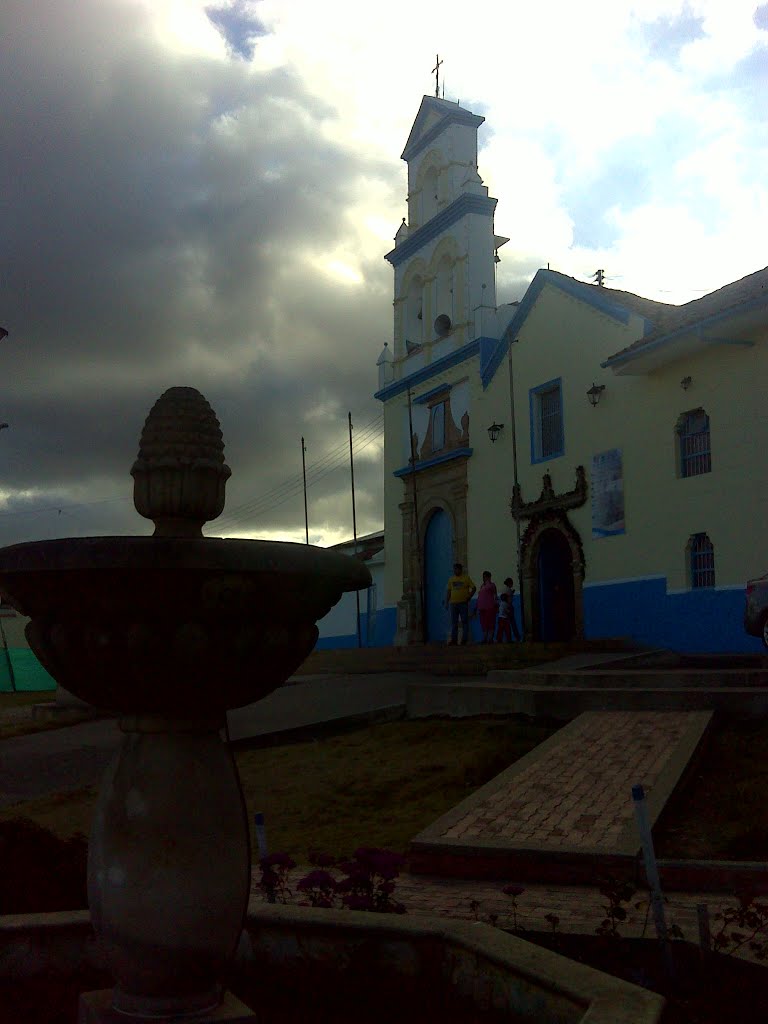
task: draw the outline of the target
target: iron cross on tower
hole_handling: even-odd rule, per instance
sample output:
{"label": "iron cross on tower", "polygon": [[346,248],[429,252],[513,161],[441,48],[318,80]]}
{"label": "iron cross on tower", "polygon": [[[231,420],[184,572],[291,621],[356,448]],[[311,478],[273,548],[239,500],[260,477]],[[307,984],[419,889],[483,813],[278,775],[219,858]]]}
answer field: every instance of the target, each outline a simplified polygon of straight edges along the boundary
{"label": "iron cross on tower", "polygon": [[435,97],[439,99],[439,69],[443,62],[443,61],[439,59],[439,54],[436,54],[436,64],[432,71],[436,76],[435,93]]}

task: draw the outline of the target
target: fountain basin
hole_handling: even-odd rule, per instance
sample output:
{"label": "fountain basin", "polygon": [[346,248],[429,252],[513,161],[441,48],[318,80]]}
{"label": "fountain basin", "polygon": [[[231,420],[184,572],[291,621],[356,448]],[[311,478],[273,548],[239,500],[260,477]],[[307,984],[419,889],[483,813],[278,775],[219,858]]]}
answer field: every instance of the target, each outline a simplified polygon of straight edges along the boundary
{"label": "fountain basin", "polygon": [[186,706],[194,716],[222,716],[226,710],[252,703],[274,690],[303,662],[317,641],[316,622],[330,610],[344,591],[369,587],[371,578],[365,565],[340,554],[307,545],[236,539],[122,536],[66,539],[19,544],[0,550],[0,594],[30,620],[26,632],[30,646],[46,669],[64,687],[86,702],[121,713],[177,714]]}
{"label": "fountain basin", "polygon": [[[430,1015],[450,1023],[468,1020],[552,1024],[657,1024],[665,1003],[663,997],[483,924],[417,915],[410,917],[265,904],[251,901],[231,980],[234,991],[255,1003],[265,1024],[331,1019],[338,1024],[370,1021],[427,1019]],[[85,910],[77,912],[0,917],[0,979],[70,977],[83,968],[98,969],[104,965]]]}

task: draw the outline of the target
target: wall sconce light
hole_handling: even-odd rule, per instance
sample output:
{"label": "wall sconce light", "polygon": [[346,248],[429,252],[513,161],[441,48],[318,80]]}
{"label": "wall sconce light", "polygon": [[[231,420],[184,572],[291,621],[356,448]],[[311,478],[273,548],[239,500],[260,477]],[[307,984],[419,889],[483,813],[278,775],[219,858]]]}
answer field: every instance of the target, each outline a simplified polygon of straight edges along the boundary
{"label": "wall sconce light", "polygon": [[587,396],[590,403],[594,408],[597,405],[603,392],[605,389],[605,385],[595,385],[593,381],[592,387],[587,392]]}
{"label": "wall sconce light", "polygon": [[680,385],[682,389],[687,391],[687,389],[691,386],[692,382],[692,376],[686,376],[681,380]]}
{"label": "wall sconce light", "polygon": [[499,424],[494,421],[492,425],[487,428],[490,441],[494,444],[500,433],[503,428],[503,424]]}

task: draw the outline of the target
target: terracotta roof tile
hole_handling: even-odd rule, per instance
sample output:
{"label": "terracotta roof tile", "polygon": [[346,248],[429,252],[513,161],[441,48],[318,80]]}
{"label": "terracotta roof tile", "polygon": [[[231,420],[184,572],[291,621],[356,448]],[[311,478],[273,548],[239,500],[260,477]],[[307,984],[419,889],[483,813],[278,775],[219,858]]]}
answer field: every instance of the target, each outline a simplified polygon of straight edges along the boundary
{"label": "terracotta roof tile", "polygon": [[640,348],[667,334],[695,324],[718,313],[737,308],[755,299],[768,299],[768,267],[728,284],[706,295],[679,306],[660,304],[671,312],[662,315],[658,320],[652,316],[648,317],[656,323],[654,330],[613,355],[610,360]]}
{"label": "terracotta roof tile", "polygon": [[594,293],[596,298],[611,301],[644,317],[657,325],[664,322],[680,308],[672,304],[649,299],[627,291],[591,284],[555,271],[549,271],[549,274],[574,283],[584,290]]}

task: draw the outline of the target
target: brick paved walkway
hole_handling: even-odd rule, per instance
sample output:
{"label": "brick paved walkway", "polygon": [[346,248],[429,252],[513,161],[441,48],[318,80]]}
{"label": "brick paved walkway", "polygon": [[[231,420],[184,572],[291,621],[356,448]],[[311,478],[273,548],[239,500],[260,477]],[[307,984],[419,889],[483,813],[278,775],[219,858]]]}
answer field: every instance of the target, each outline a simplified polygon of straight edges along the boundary
{"label": "brick paved walkway", "polygon": [[[463,850],[487,851],[518,850],[568,854],[585,857],[602,855],[633,857],[640,847],[630,790],[635,783],[643,783],[647,794],[649,815],[653,823],[673,791],[712,718],[709,712],[586,712],[423,831],[414,839],[414,850],[459,854]],[[431,873],[427,863],[419,869]]]}

